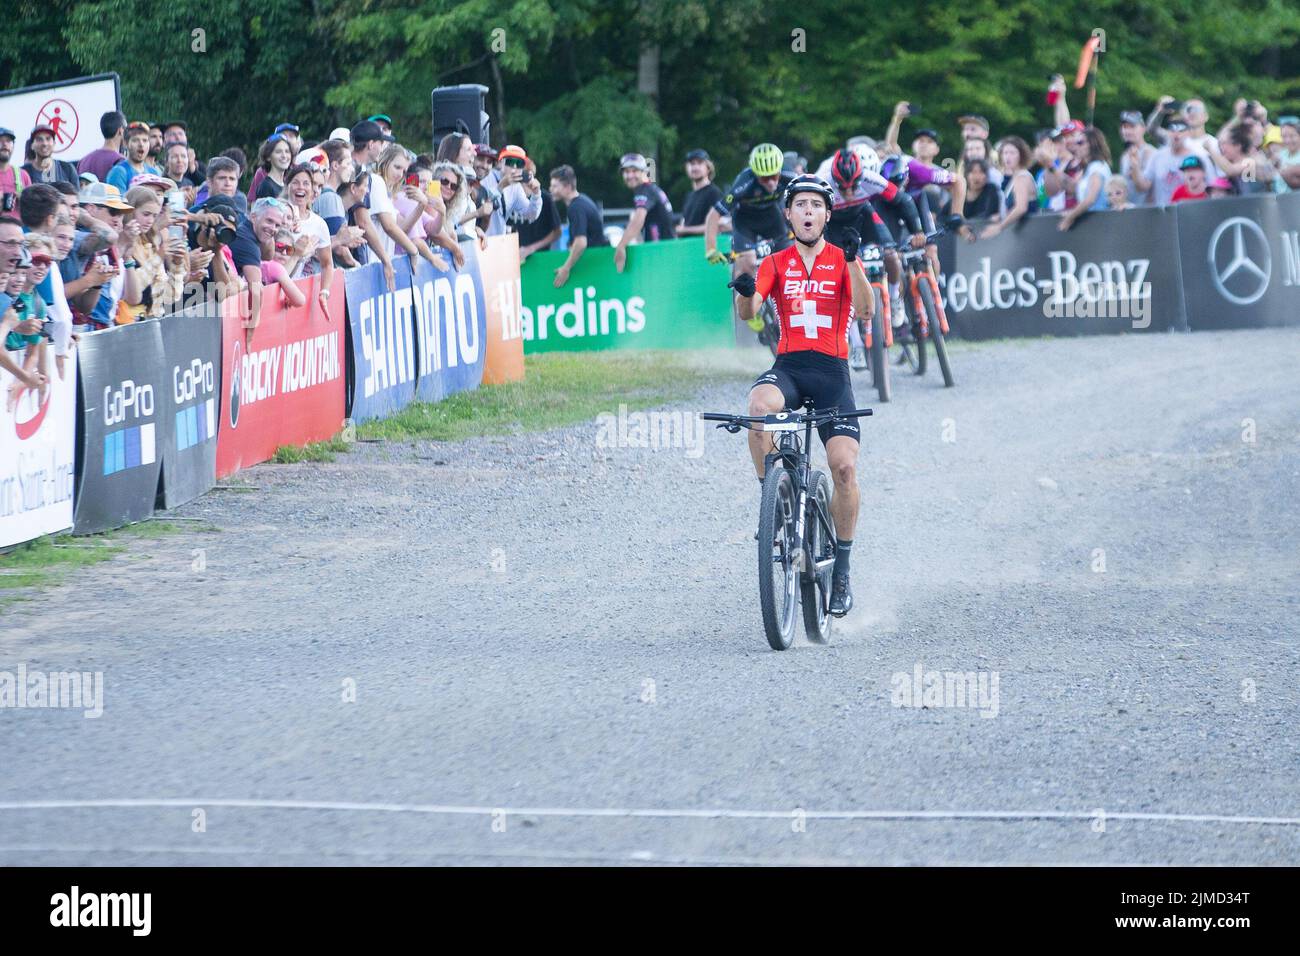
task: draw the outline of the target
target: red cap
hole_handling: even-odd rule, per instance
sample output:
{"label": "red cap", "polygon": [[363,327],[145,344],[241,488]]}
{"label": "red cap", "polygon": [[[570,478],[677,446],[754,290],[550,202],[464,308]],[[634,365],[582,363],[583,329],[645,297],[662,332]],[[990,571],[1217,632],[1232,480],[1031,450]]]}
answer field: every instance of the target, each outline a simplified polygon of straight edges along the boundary
{"label": "red cap", "polygon": [[39,133],[47,133],[52,137],[58,137],[54,129],[48,125],[44,124],[39,124],[34,127],[31,133],[31,137],[33,138]]}

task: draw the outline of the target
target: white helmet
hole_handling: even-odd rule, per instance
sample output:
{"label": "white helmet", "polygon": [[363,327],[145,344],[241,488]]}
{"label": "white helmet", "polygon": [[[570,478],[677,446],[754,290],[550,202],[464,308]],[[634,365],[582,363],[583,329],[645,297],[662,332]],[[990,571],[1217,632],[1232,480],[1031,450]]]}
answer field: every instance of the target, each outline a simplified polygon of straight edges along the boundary
{"label": "white helmet", "polygon": [[875,174],[879,174],[881,166],[881,162],[878,154],[876,150],[870,146],[859,143],[852,147],[855,153],[857,154],[864,172]]}

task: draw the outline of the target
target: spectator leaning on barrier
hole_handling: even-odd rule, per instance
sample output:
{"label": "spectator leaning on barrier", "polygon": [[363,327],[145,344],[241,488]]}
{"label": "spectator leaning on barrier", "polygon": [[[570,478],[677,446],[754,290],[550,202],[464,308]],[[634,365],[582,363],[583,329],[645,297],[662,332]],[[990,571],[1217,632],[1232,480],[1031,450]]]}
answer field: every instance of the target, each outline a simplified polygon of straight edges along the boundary
{"label": "spectator leaning on barrier", "polygon": [[[67,301],[62,274],[58,265],[69,255],[75,240],[75,211],[71,211],[58,187],[45,184],[36,184],[24,192],[20,208],[23,226],[29,231],[29,237],[44,237],[50,244],[52,263],[38,290],[48,307],[57,364],[61,374],[72,335],[72,313]],[[65,182],[58,185],[69,188]]]}
{"label": "spectator leaning on barrier", "polygon": [[148,173],[161,176],[163,171],[149,161],[148,152],[150,145],[150,128],[147,123],[139,121],[128,124],[126,134],[127,156],[111,169],[103,182],[116,188],[121,195],[129,189],[131,180],[137,175]]}
{"label": "spectator leaning on barrier", "polygon": [[263,292],[262,265],[264,248],[273,248],[276,236],[286,224],[290,211],[288,204],[274,197],[263,197],[252,204],[249,217],[240,220],[230,249],[237,275],[248,284],[248,316],[245,322],[245,329],[254,330],[261,322]]}
{"label": "spectator leaning on barrier", "polygon": [[1271,191],[1276,175],[1276,170],[1261,150],[1255,145],[1252,134],[1256,124],[1242,124],[1233,125],[1224,131],[1220,139],[1220,148],[1228,169],[1239,170],[1227,176],[1237,195],[1249,195]]}
{"label": "spectator leaning on barrier", "polygon": [[1067,231],[1084,213],[1108,209],[1105,186],[1111,175],[1109,147],[1102,132],[1097,127],[1088,127],[1075,135],[1069,147],[1080,172],[1075,181],[1075,205],[1067,210],[1058,226],[1061,231]]}
{"label": "spectator leaning on barrier", "polygon": [[[25,242],[19,247],[19,259],[11,268],[0,288],[5,298],[0,303],[0,339],[3,349],[30,375],[42,379],[47,378],[44,340],[40,333],[45,316],[44,304],[34,290],[34,274],[36,267],[30,246]],[[9,393],[3,399],[10,408],[14,406],[22,390],[21,384],[16,382],[11,385]],[[46,255],[46,267],[50,258]]]}
{"label": "spectator leaning on barrier", "polygon": [[1001,196],[999,190],[988,179],[988,165],[983,159],[972,159],[965,164],[965,173],[967,184],[964,207],[962,214],[966,220],[991,220],[998,216],[1001,210]]}
{"label": "spectator leaning on barrier", "polygon": [[1188,148],[1184,137],[1188,128],[1186,123],[1178,118],[1167,122],[1168,142],[1153,152],[1147,163],[1141,170],[1133,169],[1133,180],[1140,193],[1153,189],[1155,204],[1159,206],[1169,205],[1174,191],[1184,182],[1180,167],[1183,160],[1190,155],[1197,155],[1202,161],[1203,169],[1207,158],[1203,152],[1195,151]]}
{"label": "spectator leaning on barrier", "polygon": [[[97,229],[93,232],[79,233],[73,252],[63,265],[72,263],[77,277],[91,279],[87,289],[70,300],[74,314],[75,327],[80,331],[104,328],[120,322],[119,302],[130,306],[140,303],[140,291],[136,273],[136,264],[126,253],[134,240],[136,229],[128,229],[124,222],[124,215],[132,210],[113,185],[93,182],[83,190],[79,197],[83,212],[96,221]],[[70,277],[65,269],[65,281]]]}
{"label": "spectator leaning on barrier", "polygon": [[424,216],[436,214],[440,224],[445,207],[440,200],[435,208],[434,199],[418,186],[418,174],[415,174],[415,183],[407,183],[411,153],[397,142],[387,146],[376,164],[376,171],[382,178],[394,208],[395,219],[407,242],[402,248],[409,257],[422,257],[441,272],[447,268],[440,256],[433,255],[423,223]]}
{"label": "spectator leaning on barrier", "polygon": [[348,224],[346,207],[340,191],[350,185],[355,176],[355,169],[348,143],[337,139],[332,139],[322,144],[320,148],[326,155],[328,163],[325,179],[319,194],[312,204],[313,211],[319,215],[324,222],[331,238],[332,253],[341,266],[354,267],[359,264],[352,255],[352,251],[365,243],[364,233],[358,228]]}
{"label": "spectator leaning on barrier", "polygon": [[614,254],[615,265],[618,272],[622,273],[626,264],[626,248],[639,233],[643,241],[648,242],[676,238],[671,204],[661,188],[649,180],[647,159],[639,153],[628,153],[621,158],[620,167],[625,184],[632,191],[634,209]]}
{"label": "spectator leaning on barrier", "polygon": [[364,194],[353,188],[353,196],[359,200],[350,208],[350,217],[366,236],[370,254],[381,263],[389,291],[395,289],[395,277],[392,261],[394,241],[387,228],[399,232],[394,217],[394,211],[381,178],[369,170],[391,140],[374,122],[362,121],[354,126],[350,132],[354,164],[362,171],[357,174],[366,180]]}
{"label": "spectator leaning on barrier", "polygon": [[29,140],[34,159],[23,167],[32,183],[50,183],[59,181],[77,185],[79,174],[75,164],[54,158],[55,132],[51,126],[39,125],[33,129]]}
{"label": "spectator leaning on barrier", "polygon": [[[724,198],[722,191],[714,182],[715,167],[708,153],[702,149],[693,149],[685,155],[685,172],[691,183],[691,191],[683,202],[683,220],[677,231],[678,236],[704,235],[704,225],[709,209]],[[729,220],[725,228],[730,229]]]}
{"label": "spectator leaning on barrier", "polygon": [[1277,154],[1276,165],[1277,174],[1274,180],[1274,192],[1282,193],[1300,189],[1300,117],[1288,115],[1279,117],[1279,122],[1281,145]]}
{"label": "spectator leaning on barrier", "polygon": [[127,227],[135,234],[132,244],[127,251],[128,256],[135,261],[140,290],[140,303],[126,307],[133,319],[157,317],[174,310],[181,300],[187,271],[187,244],[184,238],[169,237],[165,230],[164,204],[154,190],[146,186],[136,186],[129,191],[124,200],[134,208],[125,218]]}
{"label": "spectator leaning on barrier", "polygon": [[1004,176],[1001,207],[1003,211],[997,221],[986,226],[980,234],[980,238],[993,238],[1023,218],[1038,212],[1038,195],[1034,180],[1027,168],[1031,160],[1028,144],[1018,136],[1009,136],[1002,140],[997,147]]}
{"label": "spectator leaning on barrier", "polygon": [[608,246],[601,211],[591,199],[578,191],[576,173],[570,165],[561,165],[550,172],[550,189],[554,198],[566,204],[569,232],[569,254],[565,262],[555,270],[554,287],[559,288],[566,284],[572,270],[588,247]]}
{"label": "spectator leaning on barrier", "polygon": [[460,240],[474,237],[466,229],[477,230],[477,225],[467,225],[473,222],[475,213],[474,201],[470,194],[468,180],[461,165],[453,161],[438,161],[432,169],[433,177],[438,183],[446,211],[443,218],[442,229],[444,242],[439,243],[451,253],[457,269],[464,265],[464,254],[459,245]]}
{"label": "spectator leaning on barrier", "polygon": [[[13,309],[14,300],[7,291],[11,277],[18,268],[24,256],[24,241],[22,228],[18,221],[10,216],[0,216],[0,324],[17,326],[19,316]],[[13,374],[19,382],[31,388],[40,388],[48,380],[38,369],[28,370],[24,367],[22,357],[15,357],[6,349],[0,346],[0,367]]]}
{"label": "spectator leaning on barrier", "polygon": [[[540,214],[534,222],[514,223],[513,230],[517,233],[520,246],[520,262],[525,261],[534,252],[548,250],[560,237],[562,233],[560,216],[549,190],[541,189],[538,182],[542,206]],[[530,158],[526,164],[526,172],[531,179],[537,179],[535,162]]]}
{"label": "spectator leaning on barrier", "polygon": [[122,160],[122,151],[127,120],[121,112],[112,111],[102,114],[99,125],[104,144],[82,158],[77,165],[79,173],[90,173],[103,182],[113,167]]}
{"label": "spectator leaning on barrier", "polygon": [[12,130],[0,126],[0,214],[12,214],[18,207],[19,197],[23,189],[31,185],[30,177],[24,170],[12,164],[11,160],[16,138]]}
{"label": "spectator leaning on barrier", "polygon": [[1170,202],[1175,204],[1184,201],[1208,199],[1205,163],[1198,155],[1187,155],[1180,163],[1180,170],[1185,181],[1173,191]]}
{"label": "spectator leaning on barrier", "polygon": [[1109,210],[1118,211],[1135,208],[1129,198],[1131,186],[1127,178],[1121,175],[1113,175],[1106,181],[1105,192]]}
{"label": "spectator leaning on barrier", "polygon": [[1145,141],[1146,124],[1140,112],[1133,109],[1120,113],[1120,134],[1125,147],[1120,159],[1120,173],[1128,184],[1129,205],[1147,206],[1152,204],[1154,196],[1153,189],[1139,190],[1134,181],[1134,170],[1142,171],[1155,151],[1155,147]]}

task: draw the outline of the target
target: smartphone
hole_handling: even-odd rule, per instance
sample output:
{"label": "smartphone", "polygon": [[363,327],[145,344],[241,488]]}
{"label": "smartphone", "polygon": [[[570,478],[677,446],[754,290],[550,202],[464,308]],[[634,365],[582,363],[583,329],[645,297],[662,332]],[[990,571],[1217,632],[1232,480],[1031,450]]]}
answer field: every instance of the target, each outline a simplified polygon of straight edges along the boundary
{"label": "smartphone", "polygon": [[431,198],[441,198],[441,182],[435,178],[428,183],[426,189],[427,195]]}
{"label": "smartphone", "polygon": [[915,116],[920,115],[922,111],[920,105],[913,103],[909,103],[908,108],[908,116]]}
{"label": "smartphone", "polygon": [[409,186],[420,187],[420,178],[418,173],[411,173],[406,176],[405,180],[405,184]]}
{"label": "smartphone", "polygon": [[[165,197],[169,212],[174,220],[179,220],[186,215],[184,192],[177,189],[168,191]],[[182,222],[173,221],[168,228],[168,234],[170,238],[185,240],[187,236],[186,225]]]}

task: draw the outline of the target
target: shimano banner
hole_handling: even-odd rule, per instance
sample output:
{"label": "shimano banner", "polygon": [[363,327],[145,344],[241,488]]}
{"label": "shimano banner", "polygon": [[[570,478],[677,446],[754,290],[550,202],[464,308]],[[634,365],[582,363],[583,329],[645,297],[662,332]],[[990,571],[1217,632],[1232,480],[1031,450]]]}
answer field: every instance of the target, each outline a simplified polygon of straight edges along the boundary
{"label": "shimano banner", "polygon": [[1300,323],[1300,193],[1293,192],[1276,196],[1266,195],[1181,203],[1177,208],[1178,231],[1189,324],[1193,330],[1272,326]]}
{"label": "shimano banner", "polygon": [[350,417],[358,421],[387,417],[414,400],[416,384],[416,343],[409,256],[398,256],[394,258],[395,290],[388,291],[381,263],[375,262],[345,272],[347,314],[351,348],[352,387]]}
{"label": "shimano banner", "polygon": [[417,396],[421,401],[436,402],[455,392],[477,388],[482,382],[486,353],[487,316],[477,242],[461,243],[466,258],[462,268],[439,271],[423,259],[417,260],[413,270],[412,290],[416,320],[416,337],[419,374]]}
{"label": "shimano banner", "polygon": [[221,390],[221,316],[217,304],[194,307],[159,320],[167,384],[160,395],[159,435],[162,463],[162,485],[157,505],[170,509],[200,496],[215,484],[218,422]]}
{"label": "shimano banner", "polygon": [[78,349],[82,424],[74,528],[74,534],[96,533],[148,518],[154,510],[160,472],[159,422],[170,383],[170,371],[165,366],[160,322],[148,321],[82,334]]}
{"label": "shimano banner", "polygon": [[1060,216],[1035,215],[994,239],[969,243],[955,238],[945,245],[945,312],[955,332],[965,338],[1088,334],[1177,327],[1183,324],[1183,297],[1173,209],[1138,209],[1119,212],[1099,212],[1083,217],[1068,232],[1059,231]]}
{"label": "shimano banner", "polygon": [[[20,384],[8,370],[0,370],[0,548],[71,528],[73,521],[73,499],[75,486],[77,361],[75,349],[65,358],[61,372],[47,346],[47,386],[35,389]],[[25,350],[10,353],[16,362],[26,362]]]}

